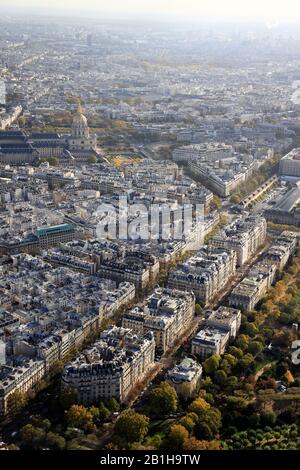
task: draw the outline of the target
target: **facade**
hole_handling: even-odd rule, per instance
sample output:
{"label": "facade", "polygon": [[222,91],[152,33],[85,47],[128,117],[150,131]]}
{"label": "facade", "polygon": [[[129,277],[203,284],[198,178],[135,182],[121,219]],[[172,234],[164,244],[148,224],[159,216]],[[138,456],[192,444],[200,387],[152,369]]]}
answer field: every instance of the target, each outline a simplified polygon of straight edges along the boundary
{"label": "facade", "polygon": [[205,246],[197,254],[190,258],[176,270],[170,273],[168,280],[168,286],[172,288],[187,291],[193,291],[197,300],[205,305],[223,288],[234,274],[236,270],[236,252],[232,250]]}
{"label": "facade", "polygon": [[191,349],[191,353],[198,356],[203,361],[210,356],[215,354],[222,355],[229,341],[230,335],[229,331],[223,331],[216,328],[206,327],[198,332],[192,340]]}
{"label": "facade", "polygon": [[243,309],[248,311],[253,309],[271,286],[274,281],[277,268],[275,264],[270,264],[263,261],[253,267],[247,276],[234,288],[229,297],[229,305],[234,307]]}
{"label": "facade", "polygon": [[80,403],[87,404],[97,403],[114,398],[122,402],[124,402],[135,385],[142,380],[144,375],[149,371],[154,362],[155,352],[155,343],[153,335],[150,331],[144,336],[138,336],[128,329],[114,327],[101,334],[101,338],[91,347],[78,356],[73,362],[66,365],[62,377],[62,386],[71,388],[77,392],[78,400]]}
{"label": "facade", "polygon": [[28,137],[26,133],[22,131],[0,131],[0,163],[8,164],[13,165],[20,165],[26,163],[33,164],[37,162],[39,155],[38,150],[28,141]]}
{"label": "facade", "polygon": [[217,167],[213,167],[206,162],[191,159],[188,163],[190,170],[199,178],[201,182],[215,193],[221,197],[227,197],[231,195],[243,181],[245,181],[248,176],[242,169],[238,171],[225,171]]}
{"label": "facade", "polygon": [[294,254],[297,244],[297,234],[293,232],[285,231],[276,239],[268,250],[264,257],[265,262],[269,262],[276,265],[278,270],[282,270],[286,265],[290,257]]}
{"label": "facade", "polygon": [[215,247],[231,249],[235,251],[237,255],[237,265],[242,266],[258,249],[265,242],[267,230],[266,220],[262,217],[258,217],[249,215],[243,218],[241,218],[228,225],[215,236],[211,240],[210,244]]}
{"label": "facade", "polygon": [[185,398],[192,395],[197,390],[202,374],[202,366],[198,362],[190,358],[186,357],[171,370],[167,373],[166,377],[166,381],[176,390],[178,396],[182,396]]}
{"label": "facade", "polygon": [[150,273],[148,268],[139,264],[133,264],[129,265],[125,262],[112,260],[114,261],[104,261],[99,267],[97,272],[100,277],[107,279],[112,279],[118,282],[129,282],[134,284],[137,288],[142,289],[147,286],[150,280]]}
{"label": "facade", "polygon": [[17,391],[24,394],[38,384],[43,377],[45,372],[45,366],[42,360],[25,359],[20,365],[13,366],[7,365],[0,365],[0,417],[6,414],[8,410],[8,401],[10,395]]}
{"label": "facade", "polygon": [[279,168],[279,172],[281,176],[300,178],[300,150],[299,148],[295,148],[281,159]]}
{"label": "facade", "polygon": [[233,152],[233,146],[219,143],[210,143],[208,144],[198,144],[185,146],[177,148],[173,151],[172,158],[174,162],[187,162],[191,159],[196,157],[198,158],[207,159],[211,161],[217,161],[217,160],[232,156]]}
{"label": "facade", "polygon": [[123,317],[122,324],[123,328],[129,328],[136,333],[141,335],[151,331],[153,332],[156,344],[156,349],[160,352],[165,352],[173,345],[177,338],[181,336],[189,327],[194,316],[195,298],[193,294],[189,292],[180,292],[175,290],[158,288],[147,300],[145,305],[136,307],[129,312],[125,313]]}

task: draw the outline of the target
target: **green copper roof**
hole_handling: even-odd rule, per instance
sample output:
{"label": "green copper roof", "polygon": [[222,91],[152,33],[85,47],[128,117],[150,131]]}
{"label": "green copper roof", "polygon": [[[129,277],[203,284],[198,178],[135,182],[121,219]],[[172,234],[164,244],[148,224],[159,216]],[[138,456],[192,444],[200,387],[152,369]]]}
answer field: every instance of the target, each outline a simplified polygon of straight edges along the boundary
{"label": "green copper roof", "polygon": [[58,225],[46,227],[43,227],[36,230],[36,235],[38,236],[42,236],[54,233],[59,233],[67,231],[72,230],[75,228],[73,224],[62,224]]}

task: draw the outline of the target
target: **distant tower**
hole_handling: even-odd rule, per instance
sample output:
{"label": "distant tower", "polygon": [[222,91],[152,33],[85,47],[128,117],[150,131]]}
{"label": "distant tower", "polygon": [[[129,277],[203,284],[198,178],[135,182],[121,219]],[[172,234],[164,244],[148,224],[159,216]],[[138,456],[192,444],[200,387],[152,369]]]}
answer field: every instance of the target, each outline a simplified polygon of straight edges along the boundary
{"label": "distant tower", "polygon": [[81,105],[79,103],[77,111],[74,117],[72,127],[72,136],[74,139],[78,139],[83,138],[88,139],[90,136],[88,124],[87,120],[83,113]]}

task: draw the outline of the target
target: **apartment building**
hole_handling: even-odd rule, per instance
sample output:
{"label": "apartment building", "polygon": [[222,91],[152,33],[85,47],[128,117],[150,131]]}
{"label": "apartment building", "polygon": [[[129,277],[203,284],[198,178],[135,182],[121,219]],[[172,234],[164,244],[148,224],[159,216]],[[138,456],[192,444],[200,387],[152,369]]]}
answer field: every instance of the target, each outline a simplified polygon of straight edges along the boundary
{"label": "apartment building", "polygon": [[241,324],[241,312],[240,310],[222,306],[220,306],[217,310],[210,313],[206,322],[207,326],[227,332],[229,331],[230,339],[234,339],[239,331]]}
{"label": "apartment building", "polygon": [[17,391],[24,394],[34,387],[43,378],[45,371],[45,366],[42,360],[25,359],[20,364],[15,366],[5,365],[0,365],[0,416],[6,415],[8,411],[8,403],[10,395]]}
{"label": "apartment building", "polygon": [[267,228],[266,220],[262,217],[249,215],[235,221],[228,225],[215,236],[211,239],[210,244],[214,247],[225,248],[235,250],[237,257],[237,266],[241,266],[248,261],[251,257],[265,241],[266,238]]}
{"label": "apartment building", "polygon": [[290,257],[294,254],[297,244],[297,234],[293,232],[284,231],[272,244],[268,250],[264,257],[265,262],[269,262],[276,265],[278,270],[282,270],[286,265]]}
{"label": "apartment building", "polygon": [[229,305],[238,308],[249,311],[254,309],[257,304],[266,293],[274,281],[277,268],[276,265],[267,263],[262,261],[252,268],[247,276],[234,288],[229,297]]}
{"label": "apartment building", "polygon": [[149,370],[154,363],[155,353],[155,341],[152,333],[150,332],[143,336],[135,335],[131,330],[123,328],[113,327],[101,334],[100,340],[95,343],[92,347],[86,350],[81,354],[72,362],[66,365],[62,377],[62,386],[71,388],[77,392],[78,401],[86,405],[115,398],[121,402],[124,402],[133,388],[143,377]]}
{"label": "apartment building", "polygon": [[223,331],[216,328],[207,327],[202,329],[196,334],[192,340],[191,347],[191,353],[198,356],[203,361],[210,356],[215,354],[222,355],[229,341],[230,335],[230,331]]}
{"label": "apartment building", "polygon": [[177,338],[181,336],[188,328],[194,316],[195,300],[193,293],[188,292],[184,292],[168,289],[157,288],[153,294],[149,297],[144,305],[136,307],[129,312],[125,313],[123,317],[122,324],[123,328],[129,328],[133,331],[139,334],[144,334],[149,331],[153,332],[156,344],[156,349],[161,352],[165,352],[173,345]]}
{"label": "apartment building", "polygon": [[234,250],[210,247],[205,245],[197,254],[190,258],[184,263],[178,267],[178,269],[170,273],[168,280],[168,287],[185,291],[192,291],[195,295],[196,299],[204,305],[207,305],[210,300],[223,288],[234,274],[236,270],[236,253]]}

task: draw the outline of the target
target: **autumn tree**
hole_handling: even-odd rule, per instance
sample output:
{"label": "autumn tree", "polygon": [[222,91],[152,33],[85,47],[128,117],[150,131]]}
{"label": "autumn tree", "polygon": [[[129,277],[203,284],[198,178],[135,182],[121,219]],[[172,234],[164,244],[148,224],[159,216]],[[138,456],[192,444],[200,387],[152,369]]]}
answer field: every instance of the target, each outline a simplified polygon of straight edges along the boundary
{"label": "autumn tree", "polygon": [[146,416],[138,413],[131,409],[128,409],[121,414],[118,418],[116,422],[114,430],[116,435],[120,437],[130,443],[134,442],[138,442],[142,441],[147,434],[148,430],[149,420],[150,419]]}
{"label": "autumn tree", "polygon": [[203,412],[208,410],[210,408],[210,404],[206,402],[207,401],[203,398],[200,397],[195,400],[189,405],[188,410],[190,413],[194,413],[198,416]]}
{"label": "autumn tree", "polygon": [[69,410],[65,412],[65,419],[68,426],[78,428],[83,430],[87,432],[91,432],[95,430],[95,427],[93,423],[93,416],[91,412],[87,408],[82,405],[72,405]]}
{"label": "autumn tree", "polygon": [[220,441],[216,440],[211,441],[199,440],[194,437],[189,437],[191,438],[186,439],[184,443],[183,448],[185,450],[193,451],[208,450],[220,450],[221,446]]}
{"label": "autumn tree", "polygon": [[198,420],[198,417],[196,413],[195,413],[189,412],[191,413],[188,413],[180,419],[179,424],[180,424],[186,428],[188,432],[192,432]]}
{"label": "autumn tree", "polygon": [[166,440],[164,443],[164,447],[172,450],[176,449],[180,450],[184,448],[183,447],[185,440],[189,438],[189,433],[185,427],[180,424],[176,424],[172,426],[171,426]]}
{"label": "autumn tree", "polygon": [[220,198],[216,195],[215,194],[211,203],[211,207],[213,210],[217,210],[221,208],[222,206],[222,202]]}
{"label": "autumn tree", "polygon": [[8,414],[11,416],[15,416],[26,404],[27,400],[25,395],[21,392],[17,390],[16,390],[8,396],[7,401],[7,406]]}
{"label": "autumn tree", "polygon": [[249,339],[249,337],[248,336],[244,334],[240,334],[237,339],[236,342],[236,347],[242,350],[243,351],[248,347]]}
{"label": "autumn tree", "polygon": [[241,202],[241,198],[240,195],[236,194],[233,194],[230,198],[230,202],[234,204],[238,204]]}

